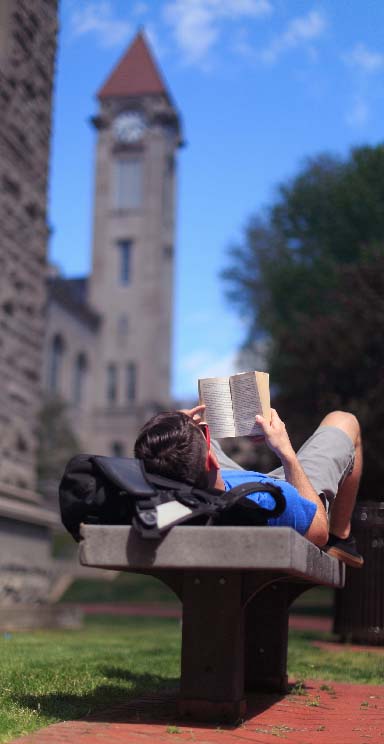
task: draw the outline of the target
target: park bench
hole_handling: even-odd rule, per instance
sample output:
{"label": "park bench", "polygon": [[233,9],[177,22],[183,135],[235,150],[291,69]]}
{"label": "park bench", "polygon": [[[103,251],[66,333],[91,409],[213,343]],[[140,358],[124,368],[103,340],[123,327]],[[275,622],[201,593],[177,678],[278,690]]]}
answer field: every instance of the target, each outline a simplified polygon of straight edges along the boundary
{"label": "park bench", "polygon": [[172,589],[180,599],[183,607],[181,669],[179,712],[197,719],[235,720],[244,716],[246,709],[246,692],[257,690],[283,692],[287,690],[287,650],[289,605],[303,592],[317,584],[340,588],[344,583],[344,565],[329,556],[289,527],[213,527],[176,526],[160,540],[143,539],[130,526],[81,525],[80,562],[85,566],[148,574],[160,579]]}

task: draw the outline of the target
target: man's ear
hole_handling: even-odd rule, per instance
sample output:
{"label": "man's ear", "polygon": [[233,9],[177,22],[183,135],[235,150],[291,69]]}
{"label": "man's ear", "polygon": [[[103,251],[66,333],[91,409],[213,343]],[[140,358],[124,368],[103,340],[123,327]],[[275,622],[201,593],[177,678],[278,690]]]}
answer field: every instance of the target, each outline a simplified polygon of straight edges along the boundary
{"label": "man's ear", "polygon": [[209,463],[209,470],[210,470],[212,466],[216,471],[221,469],[215,452],[212,448],[209,450],[207,462]]}

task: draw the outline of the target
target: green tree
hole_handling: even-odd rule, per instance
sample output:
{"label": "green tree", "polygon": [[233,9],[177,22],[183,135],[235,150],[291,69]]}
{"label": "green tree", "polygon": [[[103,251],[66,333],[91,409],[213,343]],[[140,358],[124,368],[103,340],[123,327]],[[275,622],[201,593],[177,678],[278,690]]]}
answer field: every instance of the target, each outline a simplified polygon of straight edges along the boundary
{"label": "green tree", "polygon": [[355,148],[345,161],[327,156],[321,156],[308,162],[300,173],[290,182],[280,187],[276,201],[263,217],[254,217],[247,226],[242,244],[232,247],[224,276],[230,298],[247,322],[248,333],[244,346],[251,348],[259,338],[268,337],[268,364],[276,391],[276,405],[287,419],[296,443],[305,436],[328,409],[344,408],[355,412],[361,421],[366,444],[366,464],[363,488],[364,495],[371,497],[378,478],[384,475],[381,453],[384,443],[380,420],[384,421],[384,407],[380,390],[384,368],[384,352],[381,338],[384,316],[384,146]]}
{"label": "green tree", "polygon": [[72,428],[68,415],[68,406],[60,399],[55,397],[46,399],[40,411],[38,427],[37,476],[39,489],[48,500],[57,499],[57,485],[63,473],[66,464],[71,457],[80,451],[81,447],[79,441]]}

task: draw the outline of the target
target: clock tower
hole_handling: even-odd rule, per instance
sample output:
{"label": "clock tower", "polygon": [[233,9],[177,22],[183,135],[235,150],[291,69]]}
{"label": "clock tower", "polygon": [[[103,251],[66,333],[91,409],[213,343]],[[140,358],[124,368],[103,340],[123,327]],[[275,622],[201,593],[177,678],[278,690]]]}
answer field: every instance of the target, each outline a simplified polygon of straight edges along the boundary
{"label": "clock tower", "polygon": [[92,370],[93,394],[92,438],[94,450],[106,454],[130,455],[138,427],[154,412],[170,405],[171,324],[172,318],[176,165],[176,152],[182,142],[179,116],[143,33],[139,32],[126,52],[98,93],[99,111],[92,121],[97,131],[92,270],[89,291],[90,302],[102,319],[97,345],[96,368]]}

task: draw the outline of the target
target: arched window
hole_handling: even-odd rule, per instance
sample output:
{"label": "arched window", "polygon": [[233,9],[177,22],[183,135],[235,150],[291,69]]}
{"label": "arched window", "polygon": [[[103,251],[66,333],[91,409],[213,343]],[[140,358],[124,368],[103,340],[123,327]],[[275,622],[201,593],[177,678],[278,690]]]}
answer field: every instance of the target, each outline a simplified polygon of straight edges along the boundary
{"label": "arched window", "polygon": [[55,334],[52,340],[49,357],[48,384],[48,388],[50,392],[55,394],[60,392],[60,385],[65,346],[64,340],[60,334]]}
{"label": "arched window", "polygon": [[118,254],[118,279],[121,285],[128,285],[132,279],[132,253],[133,241],[129,239],[125,239],[117,241]]}
{"label": "arched window", "polygon": [[143,160],[138,156],[133,158],[119,158],[114,161],[113,178],[113,208],[118,210],[137,209],[142,206],[143,198]]}
{"label": "arched window", "polygon": [[107,366],[106,392],[107,402],[111,404],[116,403],[117,399],[117,368],[115,364],[111,363]]}
{"label": "arched window", "polygon": [[133,361],[126,364],[126,402],[131,402],[135,401],[137,393],[137,372],[136,365]]}
{"label": "arched window", "polygon": [[85,389],[85,385],[87,370],[87,359],[85,353],[81,352],[76,356],[73,373],[73,395],[72,395],[74,404],[79,405],[84,402]]}

